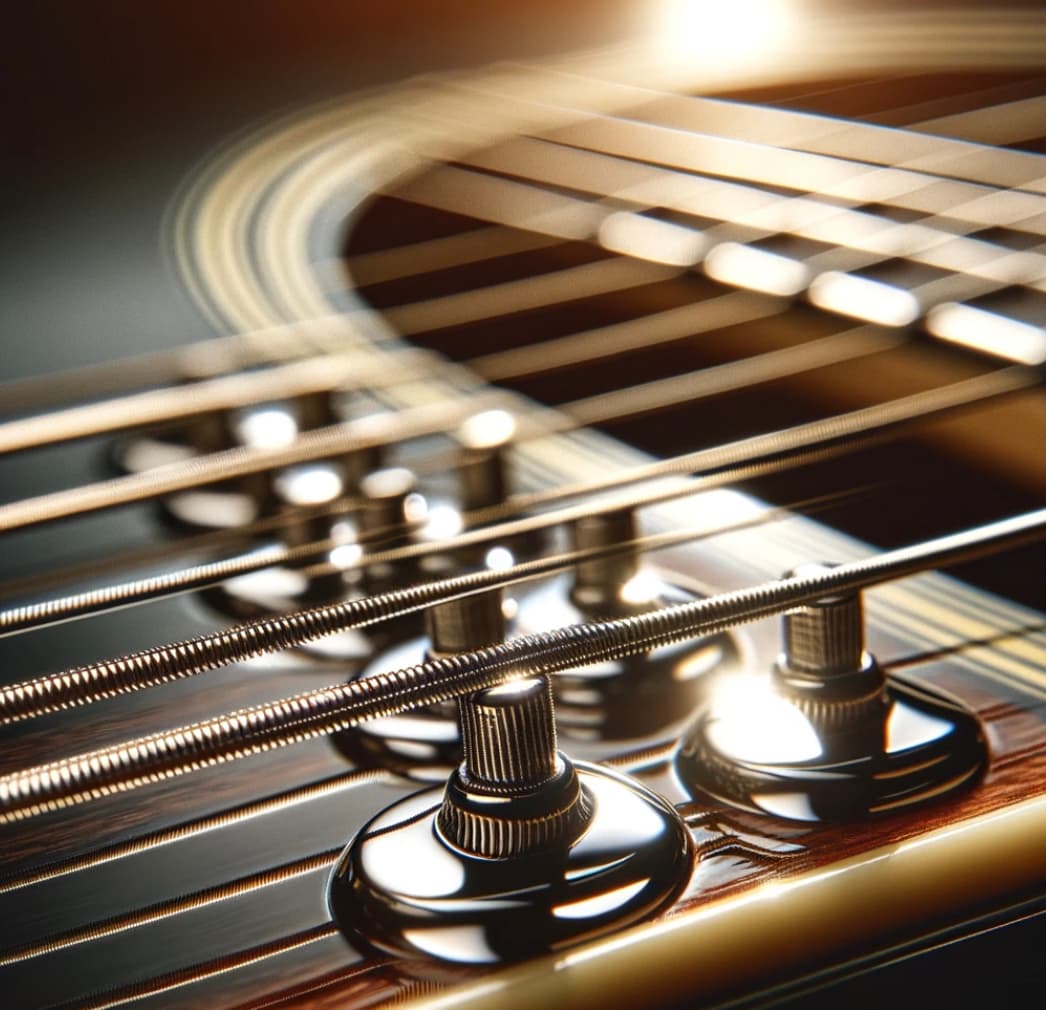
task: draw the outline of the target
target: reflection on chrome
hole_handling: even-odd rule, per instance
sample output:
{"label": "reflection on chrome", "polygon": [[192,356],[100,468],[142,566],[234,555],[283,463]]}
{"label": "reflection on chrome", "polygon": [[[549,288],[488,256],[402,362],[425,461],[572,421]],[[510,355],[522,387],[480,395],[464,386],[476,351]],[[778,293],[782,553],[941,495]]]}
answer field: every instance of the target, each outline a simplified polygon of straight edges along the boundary
{"label": "reflection on chrome", "polygon": [[913,294],[896,286],[864,277],[829,270],[815,279],[810,286],[809,299],[815,305],[825,310],[887,326],[907,326],[919,318],[920,308],[918,301]]}
{"label": "reflection on chrome", "polygon": [[584,919],[609,913],[626,904],[640,892],[649,882],[649,877],[603,893],[592,897],[554,906],[551,913],[556,917],[563,919]]}
{"label": "reflection on chrome", "polygon": [[784,819],[809,822],[820,820],[812,805],[810,796],[804,793],[796,792],[781,793],[767,792],[753,794],[752,798],[756,805],[770,814]]}
{"label": "reflection on chrome", "polygon": [[649,568],[644,568],[621,586],[619,593],[620,598],[624,603],[638,606],[642,606],[654,603],[664,593],[665,581]]}
{"label": "reflection on chrome", "polygon": [[490,963],[499,960],[497,953],[490,948],[486,941],[485,933],[481,926],[465,926],[451,927],[430,927],[406,930],[404,935],[407,940],[421,951],[439,959],[455,962],[474,963]]}
{"label": "reflection on chrome", "polygon": [[808,280],[808,269],[795,259],[755,247],[725,241],[711,250],[704,263],[704,272],[710,277],[724,283],[768,294],[786,297],[796,295],[806,287]]}
{"label": "reflection on chrome", "polygon": [[439,504],[431,507],[428,512],[424,527],[420,530],[420,536],[425,539],[438,540],[454,537],[464,529],[464,523],[461,513],[455,508],[448,504]]}
{"label": "reflection on chrome", "polygon": [[298,425],[292,413],[284,408],[273,406],[238,412],[232,425],[234,437],[242,444],[256,448],[276,448],[285,446],[293,442],[298,434]]}
{"label": "reflection on chrome", "polygon": [[[719,665],[722,657],[716,650],[706,649],[687,654],[674,665],[672,673],[674,679],[681,682],[693,681],[700,677],[710,673]],[[650,655],[655,656],[663,650],[654,650]]]}
{"label": "reflection on chrome", "polygon": [[606,863],[584,866],[577,869],[569,870],[564,874],[564,879],[569,881],[597,875],[614,868],[626,861],[629,857],[627,855]]}
{"label": "reflection on chrome", "polygon": [[622,211],[610,215],[602,221],[598,230],[598,241],[605,249],[631,257],[672,266],[688,267],[697,264],[705,251],[706,243],[701,234],[693,229],[638,213]]}
{"label": "reflection on chrome", "polygon": [[690,876],[692,855],[690,836],[675,810],[663,799],[619,773],[579,762],[575,766],[582,786],[592,805],[584,833],[511,858],[485,858],[459,849],[443,835],[436,818],[444,789],[429,789],[394,805],[364,828],[341,857],[330,882],[330,907],[335,920],[351,941],[399,955],[433,957],[459,963],[487,963],[493,960],[517,960],[560,948],[579,938],[607,933],[654,914],[671,901]]}
{"label": "reflection on chrome", "polygon": [[420,898],[445,897],[459,892],[465,884],[465,867],[446,848],[430,845],[425,860],[417,859],[413,846],[423,841],[420,836],[428,834],[431,830],[430,822],[426,819],[407,826],[406,830],[388,835],[384,844],[367,847],[364,856],[366,874],[380,887],[395,887]]}
{"label": "reflection on chrome", "polygon": [[312,505],[321,504],[334,500],[344,492],[343,480],[335,468],[326,464],[311,464],[290,467],[280,472],[274,479],[274,484],[278,493],[284,501],[298,505]]}
{"label": "reflection on chrome", "polygon": [[[484,560],[485,567],[493,571],[504,571],[510,569],[516,563],[514,555],[509,549],[502,546],[496,546],[487,551]],[[506,599],[506,604],[512,603],[514,607],[514,601]]]}
{"label": "reflection on chrome", "polygon": [[480,412],[467,419],[459,428],[458,435],[462,444],[471,449],[494,448],[508,443],[515,437],[517,426],[515,418],[510,412],[499,408]]}
{"label": "reflection on chrome", "polygon": [[816,731],[807,716],[794,705],[773,691],[767,678],[750,675],[738,675],[723,679],[717,686],[710,706],[715,715],[709,720],[706,730],[709,742],[725,756],[748,762],[801,762],[812,761],[823,755],[823,749]]}
{"label": "reflection on chrome", "polygon": [[919,747],[944,738],[952,731],[951,723],[943,718],[905,706],[894,705],[886,719],[884,748],[887,753],[893,753],[910,748]]}
{"label": "reflection on chrome", "polygon": [[890,812],[931,800],[972,783],[987,765],[988,756],[983,731],[975,716],[949,698],[887,678],[875,704],[790,697],[766,675],[717,675],[705,694],[677,755],[677,770],[695,798],[705,795],[743,809],[795,821],[842,821]]}
{"label": "reflection on chrome", "polygon": [[359,565],[363,557],[364,553],[362,546],[356,543],[344,543],[331,550],[329,557],[330,562],[337,567],[346,570],[351,569]]}
{"label": "reflection on chrome", "polygon": [[1046,363],[1046,332],[1043,328],[976,307],[951,302],[934,307],[927,316],[926,325],[928,331],[939,338],[1015,362],[1034,366]]}

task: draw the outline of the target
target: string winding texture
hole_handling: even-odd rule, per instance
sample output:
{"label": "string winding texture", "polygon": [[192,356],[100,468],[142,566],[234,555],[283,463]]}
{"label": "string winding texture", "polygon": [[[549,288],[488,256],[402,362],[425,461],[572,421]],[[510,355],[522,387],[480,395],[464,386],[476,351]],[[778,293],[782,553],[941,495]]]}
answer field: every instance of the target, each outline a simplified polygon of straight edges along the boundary
{"label": "string winding texture", "polygon": [[[575,667],[622,658],[688,638],[717,632],[838,592],[854,590],[940,565],[953,564],[1046,536],[1046,508],[801,577],[774,581],[625,619],[576,625],[513,640],[496,646],[310,692],[13,773],[0,778],[0,823],[13,821],[245,756],[351,727],[363,721],[438,703],[525,675],[550,674]],[[220,635],[142,654],[161,668],[167,663],[192,661],[197,652],[206,662],[232,651],[286,647],[302,630],[325,635],[349,603],[260,622]],[[126,659],[113,662],[116,677],[131,666]],[[462,579],[476,581],[492,572]]]}

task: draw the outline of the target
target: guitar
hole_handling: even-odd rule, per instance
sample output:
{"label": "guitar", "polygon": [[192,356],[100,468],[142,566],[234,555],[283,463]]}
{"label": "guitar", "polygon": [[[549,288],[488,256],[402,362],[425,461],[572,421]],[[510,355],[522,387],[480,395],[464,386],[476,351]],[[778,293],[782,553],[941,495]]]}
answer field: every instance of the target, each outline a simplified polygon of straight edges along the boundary
{"label": "guitar", "polygon": [[[173,9],[145,26],[130,4],[64,14],[60,25],[32,29],[11,63],[24,100],[11,112],[18,177],[9,189],[5,359],[0,394],[4,534],[0,966],[8,1005],[19,1008],[478,1006],[815,1006],[909,996],[954,1006],[1013,999],[1035,980],[1044,899],[1043,550],[1028,531],[1043,489],[1042,114],[1046,23],[1035,9],[926,12],[754,3],[485,10],[485,5],[219,14]],[[521,672],[550,670],[559,748],[578,770],[580,800],[553,811],[574,833],[562,891],[551,887],[549,846],[513,821],[506,850],[486,850],[468,795],[445,813],[444,787],[470,745],[467,786],[486,760],[529,763],[550,717],[540,701],[517,717],[529,732],[496,745],[463,723],[441,677],[501,640]],[[860,589],[866,622],[846,677],[872,687],[819,710],[802,693],[832,665],[795,630],[835,619],[828,579],[847,580],[845,652]],[[482,612],[444,600],[459,575],[488,588],[507,578],[506,605]],[[414,587],[444,615],[364,625]],[[746,693],[736,718],[723,701],[751,679],[777,685],[766,712]],[[554,630],[580,623],[587,631],[580,662],[560,661]],[[393,713],[388,671],[422,669]],[[670,605],[684,632],[656,636],[654,603]],[[651,817],[661,828],[639,859],[628,847]],[[280,623],[305,607],[326,636]],[[498,886],[464,900],[475,865]],[[779,595],[759,614],[746,592],[755,584]],[[466,883],[440,892],[448,852]],[[488,693],[463,704],[497,723]],[[927,543],[917,568],[898,549]],[[387,843],[389,875],[372,869]]]}

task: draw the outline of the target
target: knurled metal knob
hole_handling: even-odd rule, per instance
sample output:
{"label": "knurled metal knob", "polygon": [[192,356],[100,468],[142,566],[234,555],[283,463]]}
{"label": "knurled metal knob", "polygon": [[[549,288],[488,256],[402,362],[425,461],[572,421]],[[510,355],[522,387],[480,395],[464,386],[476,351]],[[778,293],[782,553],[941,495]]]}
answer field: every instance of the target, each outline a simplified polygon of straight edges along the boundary
{"label": "knurled metal knob", "polygon": [[[794,672],[829,677],[834,674],[851,672],[862,665],[864,657],[864,617],[862,595],[858,592],[829,596],[785,613],[783,626],[785,665]],[[812,576],[829,570],[831,566],[811,563],[789,573],[790,577]]]}
{"label": "knurled metal knob", "polygon": [[[807,714],[827,726],[848,724],[879,708],[885,679],[875,660],[865,650],[865,626],[862,594],[857,591],[830,595],[789,611],[783,617],[783,651],[774,672],[777,686]],[[831,565],[817,563],[801,566],[785,577],[801,577],[819,574],[831,569]]]}
{"label": "knurled metal knob", "polygon": [[490,792],[526,792],[555,776],[558,763],[551,688],[547,678],[528,678],[480,692],[463,700],[460,705],[464,756],[463,774],[472,786]]}
{"label": "knurled metal knob", "polygon": [[450,778],[437,821],[442,834],[460,850],[490,859],[507,858],[574,842],[586,825],[591,810],[571,762],[557,752],[551,687],[546,677],[534,677],[495,687],[461,700],[460,713],[464,760]]}

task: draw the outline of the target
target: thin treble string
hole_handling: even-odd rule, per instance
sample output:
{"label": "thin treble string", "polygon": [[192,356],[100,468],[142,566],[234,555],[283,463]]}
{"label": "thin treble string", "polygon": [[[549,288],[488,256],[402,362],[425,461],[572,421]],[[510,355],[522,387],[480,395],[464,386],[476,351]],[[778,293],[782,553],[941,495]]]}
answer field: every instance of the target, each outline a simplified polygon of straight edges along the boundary
{"label": "thin treble string", "polygon": [[515,496],[503,505],[497,505],[483,511],[481,520],[500,518],[504,512],[532,508],[566,499],[624,487],[631,484],[673,475],[697,474],[708,475],[720,467],[728,467],[812,448],[823,448],[835,442],[874,432],[881,432],[992,401],[1039,385],[1042,379],[1034,369],[1010,366],[934,389],[830,417],[632,467],[623,473]]}
{"label": "thin treble string", "polygon": [[[1000,221],[989,200],[957,201],[919,221],[899,223],[885,215],[844,207],[814,195],[781,196],[755,187],[629,161],[580,149],[561,147],[531,138],[519,138],[465,160],[466,168],[442,164],[391,193],[414,203],[512,227],[561,233],[560,220],[571,211],[590,230],[570,237],[592,240],[608,217],[624,209],[639,213],[655,205],[687,215],[721,222],[708,233],[690,229],[691,247],[677,260],[657,250],[649,240],[647,259],[691,267],[701,262],[719,241],[730,240],[750,241],[773,236],[793,236],[831,246],[831,252],[808,258],[821,269],[831,256],[863,268],[894,257],[986,282],[995,280],[990,263],[1009,257],[1015,264],[1010,283],[1041,285],[1046,259],[1036,250],[1016,251],[970,234],[991,227],[1031,227],[1046,211],[1043,197],[1023,194],[1032,205]],[[528,211],[529,190],[545,186],[572,186],[596,195],[597,201],[556,194],[556,211]],[[418,326],[418,310],[401,309],[407,325]],[[685,226],[660,224],[662,232],[681,233]],[[515,178],[487,174],[489,170],[512,174]],[[947,219],[947,229],[930,223]],[[659,223],[647,220],[648,231]],[[522,153],[536,147],[525,160]]]}
{"label": "thin treble string", "polygon": [[425,376],[431,367],[431,357],[420,351],[404,350],[391,352],[380,362],[359,359],[348,353],[309,358],[259,371],[243,372],[59,410],[0,423],[0,455],[77,439],[187,421],[211,414],[317,394],[380,388]]}
{"label": "thin treble string", "polygon": [[[187,374],[216,374],[224,358],[225,368],[238,368],[273,360],[290,353],[293,342],[288,331],[286,340],[275,334],[266,340],[263,333],[214,339],[167,352],[119,360],[40,378],[7,383],[0,387],[0,397],[6,410],[15,411],[38,408],[70,395],[82,396],[85,387],[97,396],[136,385],[157,384],[174,381]],[[803,114],[791,114],[802,122],[818,118]],[[640,92],[645,99],[651,99],[650,93]],[[283,344],[283,354],[274,353]],[[672,96],[657,95],[661,100]]]}
{"label": "thin treble string", "polygon": [[[377,415],[307,432],[290,445],[279,449],[232,449],[191,460],[0,506],[0,533],[127,504],[148,501],[178,491],[304,462],[335,458],[345,453],[445,431],[486,408],[512,407],[501,395],[482,394],[464,401],[452,401]],[[598,480],[517,496],[484,512],[487,521],[516,514],[540,504],[621,487],[662,476],[706,472],[797,450],[815,448],[820,444],[901,425],[1007,395],[1036,385],[1040,380],[1035,370],[1014,366],[860,410],[640,466]]]}
{"label": "thin treble string", "polygon": [[[392,535],[392,529],[371,531],[349,542],[333,536],[290,547],[273,545],[228,558],[167,572],[160,575],[111,584],[96,589],[0,611],[0,637],[112,609],[120,608],[222,583],[227,580],[284,565],[305,565],[299,569],[304,577],[332,574],[350,575],[373,565],[386,565],[438,555],[452,556],[457,552],[480,546],[492,546],[519,536],[552,530],[589,516],[624,509],[638,509],[690,497],[734,483],[825,460],[871,443],[870,437],[826,450],[817,450],[770,461],[739,466],[704,479],[698,478],[666,489],[662,487],[560,509],[517,520],[507,520],[469,530],[474,513],[464,512],[461,517],[466,533],[381,550],[382,543]],[[860,487],[794,503],[794,508],[816,509],[866,491]],[[340,547],[371,548],[351,562],[320,561],[311,565],[305,564]],[[424,535],[424,523],[417,523],[413,530]]]}
{"label": "thin treble string", "polygon": [[[515,446],[556,433],[564,433],[611,420],[621,420],[682,402],[694,402],[702,398],[763,381],[889,349],[901,341],[900,335],[864,327],[800,345],[681,375],[558,405],[554,410],[533,407],[524,417],[541,419],[537,430],[522,433]],[[333,506],[296,510],[292,516],[265,516],[229,530],[212,531],[200,536],[181,538],[160,548],[151,546],[127,556],[105,559],[105,570],[170,557],[233,540],[246,540],[279,527],[291,518],[332,514],[346,506],[343,500]],[[2,591],[5,596],[94,575],[100,566],[97,561],[3,584]],[[414,470],[419,476],[451,470],[459,461],[458,453],[434,451],[414,463]]]}
{"label": "thin treble string", "polygon": [[[197,675],[269,651],[263,640],[283,619],[303,628],[311,627],[312,615],[331,610],[331,606],[257,619],[205,636],[43,676],[0,688],[0,725],[13,723]],[[350,599],[332,606],[338,609],[337,630],[357,629],[392,620],[458,597],[463,590],[505,588],[569,570],[581,562],[611,557],[634,551],[649,553],[756,528],[795,516],[797,508],[810,515],[839,502],[861,496],[867,489],[860,488],[768,509],[746,518],[641,535],[618,543],[549,554],[533,561],[518,562],[506,568],[429,581],[401,590]],[[285,649],[301,642],[292,637],[285,640]],[[221,643],[240,642],[231,653]],[[386,551],[381,558],[399,555],[397,551]]]}
{"label": "thin treble string", "polygon": [[[580,110],[563,103],[564,95],[578,90],[579,76],[551,68],[538,68],[545,78],[557,77],[563,85],[535,100],[520,81],[514,81],[511,91],[498,87],[498,79],[445,81],[444,89],[472,95],[474,104],[497,104],[503,114],[506,107],[539,111],[546,122],[561,123],[545,132],[566,136],[595,122],[625,123],[636,122],[697,137],[711,136],[720,146],[730,144],[736,160],[765,148],[786,149],[796,155],[793,164],[812,180],[819,169],[830,168],[845,178],[846,163],[859,163],[894,174],[906,172],[995,189],[1034,185],[1042,174],[1040,157],[1027,151],[979,143],[934,132],[921,132],[918,121],[899,128],[778,106],[654,90],[617,82],[600,82],[614,91],[613,102],[605,101],[602,108]],[[1004,125],[998,144],[1007,144],[1018,138],[1006,137]],[[768,172],[767,165],[755,166],[758,173]],[[607,112],[610,106],[625,113]],[[997,111],[1005,117],[1005,104]],[[962,127],[961,118],[954,125]]]}

